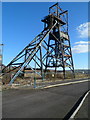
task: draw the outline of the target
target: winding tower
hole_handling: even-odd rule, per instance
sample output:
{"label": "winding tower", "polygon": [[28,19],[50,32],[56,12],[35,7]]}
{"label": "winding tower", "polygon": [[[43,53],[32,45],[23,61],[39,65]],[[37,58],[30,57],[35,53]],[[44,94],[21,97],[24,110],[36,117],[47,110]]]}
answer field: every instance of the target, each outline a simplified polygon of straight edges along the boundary
{"label": "winding tower", "polygon": [[[60,70],[63,72],[64,79],[65,77],[66,67],[70,69],[72,73],[72,74],[74,78],[74,68],[72,56],[70,41],[70,38],[68,32],[68,12],[66,9],[65,11],[60,8],[58,3],[55,4],[49,8],[49,15],[45,16],[44,19],[40,20],[44,23],[44,28],[42,32],[33,39],[18,55],[3,69],[3,75],[5,75],[13,72],[12,78],[11,76],[10,79],[10,84],[12,84],[17,77],[21,74],[24,73],[25,69],[29,66],[30,69],[43,78],[43,73],[49,69],[53,69],[55,71],[55,75],[59,69]],[[39,73],[38,71],[39,69]]]}
{"label": "winding tower", "polygon": [[[54,25],[55,23],[55,21],[57,21],[57,25],[53,28],[52,32],[49,33],[48,46],[47,56],[48,55],[46,58],[46,69],[53,68],[55,69],[55,73],[56,73],[58,68],[61,68],[63,72],[64,77],[65,79],[65,69],[66,67],[70,68],[70,69],[73,73],[73,77],[74,75],[74,68],[71,49],[70,42],[70,40],[68,32],[68,12],[67,10],[65,11],[60,8],[57,2],[56,4],[50,7],[49,10],[49,15],[47,16],[42,20],[44,23],[45,28],[48,28],[45,26],[49,26],[49,27]],[[50,54],[48,54],[48,51],[52,51],[52,53]]]}

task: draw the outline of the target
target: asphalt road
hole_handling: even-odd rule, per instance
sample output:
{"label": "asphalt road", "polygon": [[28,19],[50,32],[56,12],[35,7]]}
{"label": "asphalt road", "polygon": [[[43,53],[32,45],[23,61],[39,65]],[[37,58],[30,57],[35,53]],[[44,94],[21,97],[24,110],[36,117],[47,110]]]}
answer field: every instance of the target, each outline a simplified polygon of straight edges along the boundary
{"label": "asphalt road", "polygon": [[[40,89],[33,90],[29,89],[11,90],[3,91],[2,96],[3,96],[2,99],[3,100],[2,105],[2,117],[5,118],[63,118],[70,110],[83,93],[87,91],[88,89],[88,82],[82,82],[82,83],[66,85],[65,86],[51,87],[53,88],[38,90]],[[86,119],[88,116],[88,109],[84,110],[85,113],[86,111],[86,114],[80,113],[80,117],[79,115],[77,116],[81,118],[81,116]]]}

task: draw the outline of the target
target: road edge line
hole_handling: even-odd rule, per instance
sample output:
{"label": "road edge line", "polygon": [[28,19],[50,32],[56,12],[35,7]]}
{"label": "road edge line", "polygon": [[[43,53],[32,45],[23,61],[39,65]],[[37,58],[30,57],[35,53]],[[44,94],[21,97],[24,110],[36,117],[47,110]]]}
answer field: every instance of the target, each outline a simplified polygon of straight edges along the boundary
{"label": "road edge line", "polygon": [[77,108],[71,116],[69,120],[73,119],[83,104],[86,98],[90,92],[90,89],[85,95],[82,100],[78,107]]}
{"label": "road edge line", "polygon": [[84,80],[82,81],[78,81],[72,82],[64,83],[52,85],[50,85],[42,88],[45,89],[55,87],[67,85],[79,83],[85,82],[89,82],[90,80]]}

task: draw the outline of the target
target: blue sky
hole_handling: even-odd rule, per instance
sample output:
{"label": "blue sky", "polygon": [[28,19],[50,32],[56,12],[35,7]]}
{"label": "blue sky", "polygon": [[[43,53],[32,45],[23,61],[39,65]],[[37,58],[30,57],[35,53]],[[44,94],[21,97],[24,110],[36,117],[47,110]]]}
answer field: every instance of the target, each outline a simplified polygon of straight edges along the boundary
{"label": "blue sky", "polygon": [[[43,24],[41,21],[41,20],[44,16],[48,15],[48,8],[55,3],[51,2],[33,2],[15,2],[11,3],[9,2],[5,2],[7,3],[3,3],[2,10],[2,21],[3,19],[2,28],[2,40],[4,45],[3,52],[3,63],[6,65],[31,41],[37,35],[43,30]],[[88,41],[87,31],[88,13],[88,3],[82,2],[63,2],[59,4],[63,10],[68,10],[69,14],[69,32],[71,43],[72,48],[73,52],[73,57],[75,69],[80,69],[84,68],[84,69],[88,68],[88,51],[87,47]]]}

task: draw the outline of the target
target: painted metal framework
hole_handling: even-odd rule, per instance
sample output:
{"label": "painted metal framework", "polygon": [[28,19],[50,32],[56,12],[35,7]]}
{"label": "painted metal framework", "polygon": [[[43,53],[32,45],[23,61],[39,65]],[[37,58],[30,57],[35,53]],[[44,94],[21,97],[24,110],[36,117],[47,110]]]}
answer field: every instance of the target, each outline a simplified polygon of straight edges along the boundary
{"label": "painted metal framework", "polygon": [[[17,77],[18,76],[22,73],[24,73],[24,70],[28,67],[37,74],[43,77],[44,70],[46,71],[51,68],[52,68],[55,70],[55,74],[59,68],[61,68],[65,79],[65,68],[68,67],[72,71],[73,77],[74,75],[74,68],[72,56],[70,42],[70,40],[68,32],[68,12],[67,10],[65,11],[60,8],[57,2],[56,4],[55,4],[49,8],[49,15],[47,16],[43,19],[40,21],[44,22],[44,30],[38,35],[15,57],[2,71],[3,75],[5,75],[13,71],[14,75],[12,77],[10,81],[10,84],[12,84]],[[39,73],[38,71],[39,69]]]}

